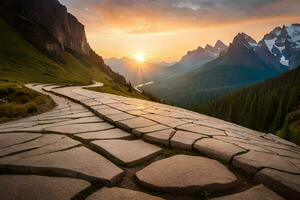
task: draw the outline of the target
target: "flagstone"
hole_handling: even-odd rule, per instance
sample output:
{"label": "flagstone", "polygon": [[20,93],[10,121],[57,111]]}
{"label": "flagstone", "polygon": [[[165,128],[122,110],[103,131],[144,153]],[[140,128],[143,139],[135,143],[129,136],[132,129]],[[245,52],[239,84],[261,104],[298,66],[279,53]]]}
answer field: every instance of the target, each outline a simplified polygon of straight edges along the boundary
{"label": "flagstone", "polygon": [[136,173],[136,177],[141,184],[147,188],[159,191],[167,192],[182,193],[196,193],[200,191],[206,190],[213,191],[221,191],[233,188],[237,186],[237,179],[235,175],[231,172],[223,165],[218,161],[198,156],[177,155],[165,159],[154,162],[149,165]]}
{"label": "flagstone", "polygon": [[105,187],[97,191],[88,197],[87,200],[162,200],[164,199],[154,196],[141,192],[131,190],[122,188],[115,187],[111,188],[109,188]]}
{"label": "flagstone", "polygon": [[58,177],[51,177],[31,175],[0,175],[0,198],[4,200],[55,200],[69,200],[77,194],[86,188],[90,186],[90,183],[86,181],[72,178]]}
{"label": "flagstone", "polygon": [[161,148],[158,147],[151,144],[149,144],[141,140],[98,140],[92,142],[94,145],[109,157],[113,160],[122,165],[130,166],[136,164],[141,163],[150,158],[152,158],[160,153],[161,149]]}

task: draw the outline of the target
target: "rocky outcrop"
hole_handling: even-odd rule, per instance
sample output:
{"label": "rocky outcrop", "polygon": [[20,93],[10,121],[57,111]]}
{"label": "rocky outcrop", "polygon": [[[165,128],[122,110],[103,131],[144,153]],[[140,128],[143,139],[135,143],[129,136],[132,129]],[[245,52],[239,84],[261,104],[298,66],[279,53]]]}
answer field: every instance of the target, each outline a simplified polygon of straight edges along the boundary
{"label": "rocky outcrop", "polygon": [[103,71],[107,75],[117,82],[124,84],[126,83],[125,78],[117,73],[113,72],[104,62],[101,56],[97,55],[90,47],[87,41],[84,25],[79,22],[76,17],[69,13],[68,12],[66,7],[60,4],[58,0],[0,0],[0,17],[4,18],[22,37],[50,58],[59,63],[64,63],[63,54],[66,51],[84,60]]}
{"label": "rocky outcrop", "polygon": [[[67,8],[60,4],[58,0],[21,0],[12,2],[6,1],[0,2],[8,10],[4,17],[20,32],[22,36],[29,40],[41,48],[50,52],[55,51],[70,49],[85,55],[89,55],[91,49],[86,38],[84,26],[71,14],[67,12]],[[26,26],[31,28],[27,30]]]}
{"label": "rocky outcrop", "polygon": [[[84,25],[79,22],[73,15],[67,12],[67,8],[59,3],[58,0],[21,0],[22,7],[24,8],[23,12],[28,18],[42,26],[47,28],[57,41],[59,46],[62,50],[69,49],[73,50],[85,55],[89,55],[91,49],[87,41],[85,32]],[[46,48],[51,51],[53,47],[52,44],[47,44]]]}

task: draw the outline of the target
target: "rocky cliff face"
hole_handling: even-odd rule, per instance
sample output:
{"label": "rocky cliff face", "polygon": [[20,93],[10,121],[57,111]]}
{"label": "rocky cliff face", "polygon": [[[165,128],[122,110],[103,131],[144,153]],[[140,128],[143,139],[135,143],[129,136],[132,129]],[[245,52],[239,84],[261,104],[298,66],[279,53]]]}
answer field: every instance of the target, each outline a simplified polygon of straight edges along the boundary
{"label": "rocky cliff face", "polygon": [[[49,52],[64,50],[69,49],[88,56],[91,50],[86,38],[84,26],[71,14],[67,12],[67,8],[59,3],[58,0],[14,0],[10,2],[6,0],[1,0],[9,10],[5,16],[13,26],[17,28],[20,33],[32,42],[40,47],[40,48]],[[21,19],[17,19],[20,15],[24,16],[27,20]],[[36,25],[40,27],[37,31]],[[28,26],[30,29],[26,30]]]}
{"label": "rocky cliff face", "polygon": [[67,8],[60,4],[58,0],[0,0],[0,17],[4,18],[7,22],[21,34],[24,38],[50,58],[59,63],[64,63],[63,53],[66,51],[82,58],[89,60],[93,65],[101,70],[117,82],[124,84],[126,83],[125,78],[117,73],[113,72],[104,62],[101,56],[97,55],[90,47],[87,41],[84,25],[79,22],[73,15],[67,12]]}
{"label": "rocky cliff face", "polygon": [[[91,50],[86,38],[84,26],[71,14],[67,12],[67,8],[59,3],[58,0],[21,0],[24,9],[23,11],[26,16],[30,19],[39,24],[47,28],[58,42],[59,46],[62,50],[70,49],[85,55],[89,55],[90,51]],[[53,44],[47,44],[47,49],[52,50],[57,45]]]}

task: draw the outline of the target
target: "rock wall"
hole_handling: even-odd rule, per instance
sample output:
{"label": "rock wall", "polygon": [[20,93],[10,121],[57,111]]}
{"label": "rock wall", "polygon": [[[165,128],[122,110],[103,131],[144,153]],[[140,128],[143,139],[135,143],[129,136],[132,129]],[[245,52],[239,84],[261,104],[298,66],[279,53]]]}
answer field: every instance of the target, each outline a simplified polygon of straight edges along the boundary
{"label": "rock wall", "polygon": [[[37,24],[46,28],[59,44],[59,48],[63,50],[70,49],[85,55],[89,55],[90,50],[90,46],[87,42],[84,26],[71,14],[67,12],[67,8],[60,4],[58,0],[19,0],[19,6],[18,11],[23,14],[29,19]],[[57,48],[55,44],[47,43],[45,47],[48,50],[52,50]]]}

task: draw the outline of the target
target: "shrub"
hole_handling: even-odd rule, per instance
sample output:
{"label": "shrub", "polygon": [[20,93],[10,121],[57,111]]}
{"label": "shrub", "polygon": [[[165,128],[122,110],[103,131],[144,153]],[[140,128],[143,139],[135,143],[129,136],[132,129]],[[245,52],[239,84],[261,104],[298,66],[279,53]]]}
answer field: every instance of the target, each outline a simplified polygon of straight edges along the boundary
{"label": "shrub", "polygon": [[27,107],[29,107],[27,109],[27,113],[30,114],[32,114],[38,111],[37,107],[34,103],[30,103]]}

